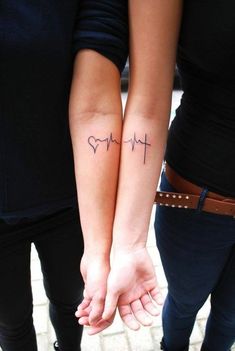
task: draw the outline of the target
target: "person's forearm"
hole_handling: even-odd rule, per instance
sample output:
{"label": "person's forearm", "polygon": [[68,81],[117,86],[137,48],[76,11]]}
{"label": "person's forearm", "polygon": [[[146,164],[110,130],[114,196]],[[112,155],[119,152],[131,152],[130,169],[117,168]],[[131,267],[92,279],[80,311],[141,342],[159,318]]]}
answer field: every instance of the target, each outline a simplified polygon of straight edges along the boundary
{"label": "person's forearm", "polygon": [[148,119],[143,116],[135,116],[131,118],[126,117],[125,126],[123,134],[122,158],[119,183],[118,196],[114,227],[114,244],[115,248],[120,248],[124,247],[128,249],[136,248],[145,246],[146,242],[151,212],[158,180],[163,158],[167,132],[167,124],[160,121],[158,126],[154,119]]}
{"label": "person's forearm", "polygon": [[131,71],[130,90],[125,114],[118,193],[113,234],[114,249],[125,249],[130,250],[144,247],[146,243],[150,217],[165,149],[170,111],[173,79],[175,63],[176,49],[181,13],[182,0],[169,0],[165,2],[158,0],[150,0],[146,2],[139,0],[130,0],[130,63]]}
{"label": "person's forearm", "polygon": [[70,128],[72,139],[80,216],[84,238],[85,250],[91,254],[109,256],[112,237],[112,230],[115,207],[121,136],[122,122],[122,114],[120,94],[119,73],[114,64],[94,51],[88,50],[84,50],[77,55],[75,63],[73,81],[70,102]]}

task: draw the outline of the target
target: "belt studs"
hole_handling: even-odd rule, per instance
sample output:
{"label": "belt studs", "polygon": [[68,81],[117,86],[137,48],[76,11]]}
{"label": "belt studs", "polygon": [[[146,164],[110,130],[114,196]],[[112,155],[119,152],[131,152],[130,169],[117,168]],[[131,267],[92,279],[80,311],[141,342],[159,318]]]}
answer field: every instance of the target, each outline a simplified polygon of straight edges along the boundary
{"label": "belt studs", "polygon": [[[165,193],[159,193],[160,198],[161,197],[164,197],[169,198],[171,195],[175,200],[175,198],[182,199],[183,197],[182,195],[178,195],[174,194],[173,195],[168,193],[164,194]],[[189,196],[187,195],[186,194],[185,199],[189,200]]]}
{"label": "belt studs", "polygon": [[165,203],[159,203],[160,206],[163,206],[175,208],[178,207],[176,208],[181,208],[188,209],[188,206],[187,206],[177,205],[179,206],[172,204],[174,205],[169,205],[168,203],[164,204]]}

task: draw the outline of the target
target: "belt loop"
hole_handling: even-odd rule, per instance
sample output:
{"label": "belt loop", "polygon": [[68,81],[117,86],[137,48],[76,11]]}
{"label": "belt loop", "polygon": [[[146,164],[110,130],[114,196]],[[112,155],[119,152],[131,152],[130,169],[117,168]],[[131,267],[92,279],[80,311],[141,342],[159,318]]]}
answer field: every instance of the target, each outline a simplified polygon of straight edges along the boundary
{"label": "belt loop", "polygon": [[207,188],[203,188],[202,193],[201,191],[200,197],[198,202],[197,211],[200,213],[202,210],[204,203],[205,200],[208,192],[208,189]]}

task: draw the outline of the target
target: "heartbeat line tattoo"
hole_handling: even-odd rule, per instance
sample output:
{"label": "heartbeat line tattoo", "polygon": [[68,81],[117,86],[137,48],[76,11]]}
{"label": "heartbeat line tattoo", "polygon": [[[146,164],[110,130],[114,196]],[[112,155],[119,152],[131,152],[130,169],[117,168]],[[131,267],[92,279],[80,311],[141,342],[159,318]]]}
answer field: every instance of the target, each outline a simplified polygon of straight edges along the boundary
{"label": "heartbeat line tattoo", "polygon": [[88,143],[92,148],[94,152],[94,154],[96,153],[97,149],[101,143],[106,143],[106,150],[108,151],[111,145],[111,144],[115,144],[120,145],[120,143],[115,139],[113,137],[112,133],[110,133],[110,136],[106,138],[102,139],[97,138],[94,136],[90,136],[88,139]]}
{"label": "heartbeat line tattoo", "polygon": [[146,148],[151,146],[151,144],[147,142],[147,134],[145,134],[144,141],[140,139],[137,139],[136,137],[136,133],[134,133],[134,137],[128,140],[124,141],[124,143],[130,143],[132,147],[132,151],[134,151],[136,144],[144,145],[144,165],[146,162],[147,150],[148,149]]}

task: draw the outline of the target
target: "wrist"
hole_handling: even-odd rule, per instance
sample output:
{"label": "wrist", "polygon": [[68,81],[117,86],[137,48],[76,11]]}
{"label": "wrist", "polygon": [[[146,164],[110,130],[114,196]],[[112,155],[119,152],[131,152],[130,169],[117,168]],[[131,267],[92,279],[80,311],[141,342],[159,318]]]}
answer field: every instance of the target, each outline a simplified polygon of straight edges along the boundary
{"label": "wrist", "polygon": [[114,255],[120,254],[124,254],[135,253],[146,248],[146,240],[140,241],[135,242],[137,241],[130,242],[132,241],[119,240],[119,237],[116,237],[113,242],[112,248]]}
{"label": "wrist", "polygon": [[137,251],[146,247],[147,238],[148,234],[148,230],[143,228],[143,231],[139,228],[131,226],[133,227],[132,228],[128,226],[122,227],[115,225],[113,231],[113,235],[112,248],[114,252],[118,251],[129,252]]}
{"label": "wrist", "polygon": [[105,261],[109,261],[110,259],[110,250],[111,250],[110,246],[108,247],[93,246],[85,245],[84,250],[84,256],[88,257],[93,260]]}

